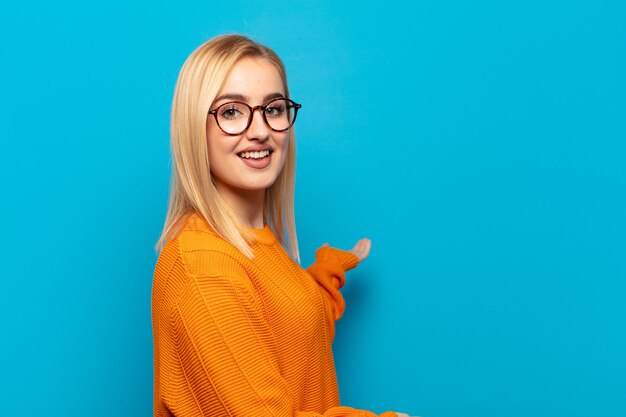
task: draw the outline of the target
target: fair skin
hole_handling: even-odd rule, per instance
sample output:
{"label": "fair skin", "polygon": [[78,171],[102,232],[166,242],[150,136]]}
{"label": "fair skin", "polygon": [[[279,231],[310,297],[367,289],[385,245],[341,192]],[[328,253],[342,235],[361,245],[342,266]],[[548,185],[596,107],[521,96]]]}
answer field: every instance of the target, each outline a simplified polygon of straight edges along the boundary
{"label": "fair skin", "polygon": [[[213,116],[207,118],[208,155],[212,174],[218,191],[237,216],[243,225],[257,229],[264,228],[263,211],[265,190],[273,184],[283,168],[289,144],[289,132],[274,132],[265,122],[260,112],[255,110],[249,129],[236,136],[231,136],[224,133],[217,124]],[[281,76],[272,63],[266,59],[245,57],[234,65],[211,108],[215,109],[222,104],[232,101],[242,101],[252,106],[263,105],[273,98],[281,96],[286,97]],[[364,238],[358,241],[350,251],[361,261],[368,257],[371,246],[370,239]],[[241,156],[243,152],[269,150],[270,154],[263,164],[254,165]]]}

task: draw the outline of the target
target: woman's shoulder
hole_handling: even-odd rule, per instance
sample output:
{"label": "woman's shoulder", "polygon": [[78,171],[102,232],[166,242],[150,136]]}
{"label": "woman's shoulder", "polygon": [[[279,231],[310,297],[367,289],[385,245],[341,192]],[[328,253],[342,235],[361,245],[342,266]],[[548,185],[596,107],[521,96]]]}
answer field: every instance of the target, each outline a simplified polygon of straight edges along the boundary
{"label": "woman's shoulder", "polygon": [[184,219],[182,221],[182,226],[175,238],[182,250],[192,250],[204,248],[209,249],[219,249],[225,246],[226,241],[222,238],[208,224],[200,215],[195,213],[189,215]]}
{"label": "woman's shoulder", "polygon": [[178,254],[182,259],[188,273],[198,275],[210,273],[212,274],[222,270],[224,268],[242,267],[247,258],[240,253],[237,249],[215,232],[201,216],[197,214],[191,214],[186,218],[180,231],[174,238],[167,242],[165,246],[171,245],[176,247]]}

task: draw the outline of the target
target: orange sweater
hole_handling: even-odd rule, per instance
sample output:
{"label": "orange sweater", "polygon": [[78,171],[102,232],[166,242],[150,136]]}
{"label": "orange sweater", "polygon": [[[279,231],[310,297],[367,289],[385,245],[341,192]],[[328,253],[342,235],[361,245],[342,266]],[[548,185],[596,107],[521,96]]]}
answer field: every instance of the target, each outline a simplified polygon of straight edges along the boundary
{"label": "orange sweater", "polygon": [[[160,255],[155,269],[152,297],[152,312],[154,344],[154,414],[159,417],[240,416],[260,417],[265,416],[375,416],[370,412],[340,406],[335,370],[331,347],[335,327],[334,323],[344,312],[344,301],[339,291],[345,281],[344,272],[356,266],[359,260],[351,253],[331,248],[318,249],[315,263],[305,271],[287,255],[269,228],[254,230],[257,240],[252,246],[255,258],[251,260],[213,232],[199,216],[195,215],[188,220],[180,235],[167,242]],[[396,413],[388,412],[383,416],[396,417]]]}

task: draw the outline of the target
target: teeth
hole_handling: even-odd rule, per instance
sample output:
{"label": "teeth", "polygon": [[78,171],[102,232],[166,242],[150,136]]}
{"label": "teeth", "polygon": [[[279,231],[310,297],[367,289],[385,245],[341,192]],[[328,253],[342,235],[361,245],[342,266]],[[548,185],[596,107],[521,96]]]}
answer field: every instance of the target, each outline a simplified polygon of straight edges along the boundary
{"label": "teeth", "polygon": [[241,157],[251,159],[258,159],[263,158],[267,156],[269,156],[270,152],[269,150],[263,150],[263,151],[243,152],[238,155]]}

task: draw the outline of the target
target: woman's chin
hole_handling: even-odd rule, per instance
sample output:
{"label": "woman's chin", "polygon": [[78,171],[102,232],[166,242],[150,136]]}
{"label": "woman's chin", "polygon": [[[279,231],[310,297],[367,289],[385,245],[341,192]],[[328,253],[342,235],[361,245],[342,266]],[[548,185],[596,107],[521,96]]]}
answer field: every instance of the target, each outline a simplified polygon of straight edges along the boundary
{"label": "woman's chin", "polygon": [[235,181],[227,182],[217,180],[218,188],[225,186],[231,190],[231,192],[235,192],[240,191],[246,193],[260,192],[264,191],[273,185],[277,177],[272,176],[271,178],[258,178],[253,180],[243,181],[233,182]]}

